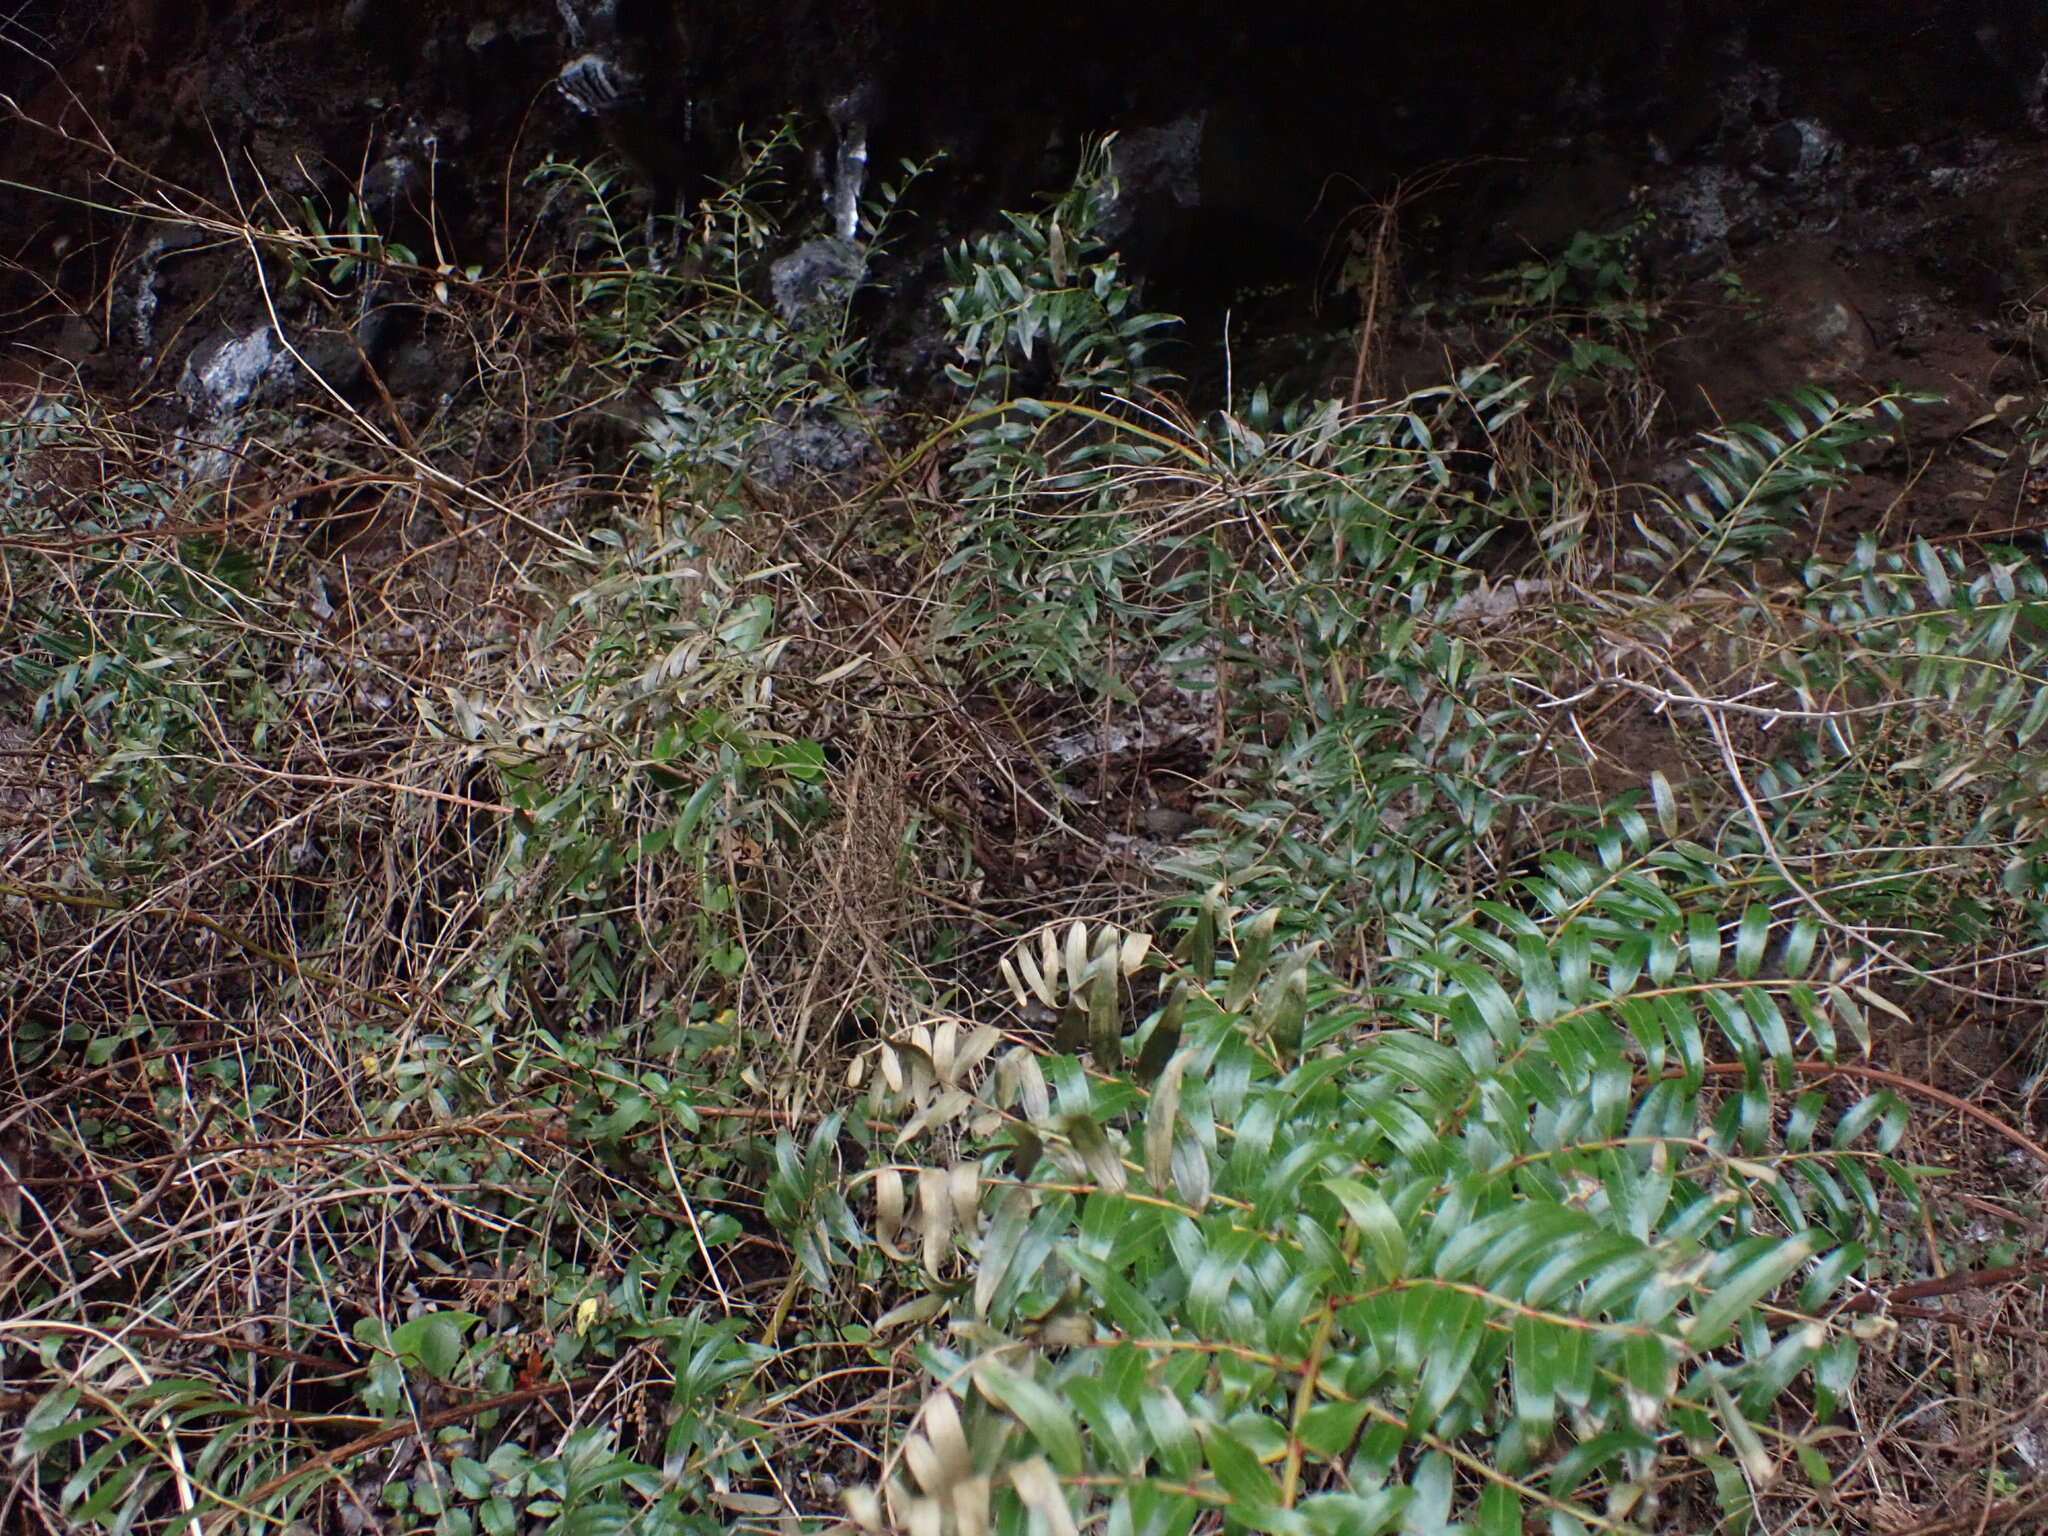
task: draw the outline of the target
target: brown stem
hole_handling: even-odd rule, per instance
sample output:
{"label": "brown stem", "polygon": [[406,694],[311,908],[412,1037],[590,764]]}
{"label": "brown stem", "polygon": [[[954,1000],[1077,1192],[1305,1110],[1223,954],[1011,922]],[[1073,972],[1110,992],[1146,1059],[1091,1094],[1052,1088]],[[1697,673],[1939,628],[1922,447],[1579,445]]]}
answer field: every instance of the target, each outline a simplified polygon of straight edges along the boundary
{"label": "brown stem", "polygon": [[1866,1313],[1884,1310],[1897,1303],[1905,1303],[1989,1287],[2048,1270],[2048,1256],[1989,1269],[1965,1272],[1908,1284],[1883,1293],[1871,1292],[1847,1299],[1832,1309],[1830,1313]]}
{"label": "brown stem", "polygon": [[1888,1315],[1923,1320],[1956,1329],[1970,1331],[2037,1346],[2048,1344],[2048,1333],[2009,1325],[1992,1318],[1974,1318],[1937,1308],[1903,1304],[1886,1308]]}
{"label": "brown stem", "polygon": [[2014,1528],[2041,1530],[2039,1522],[2048,1516],[2048,1494],[2038,1494],[2028,1499],[1988,1505],[1968,1514],[1946,1517],[1898,1531],[1897,1536],[1960,1536],[1964,1533],[1980,1536],[1987,1531]]}
{"label": "brown stem", "polygon": [[[414,1434],[425,1435],[450,1424],[459,1423],[489,1411],[521,1406],[594,1385],[598,1378],[594,1376],[518,1389],[467,1403],[443,1411],[391,1425],[321,1453],[258,1486],[241,1502],[250,1507],[258,1507],[304,1476],[335,1467],[358,1456]],[[235,1511],[224,1511],[204,1527],[209,1532],[217,1531]]]}
{"label": "brown stem", "polygon": [[100,1222],[89,1225],[77,1224],[61,1212],[56,1219],[63,1231],[78,1241],[91,1241],[119,1228],[122,1221],[137,1219],[148,1212],[167,1192],[206,1132],[219,1109],[219,1100],[209,1101],[198,1125],[168,1162],[154,1186],[142,1194],[125,1213],[112,1214],[109,1200],[110,1214]]}
{"label": "brown stem", "polygon": [[[1938,1088],[1898,1074],[1860,1064],[1813,1061],[1790,1062],[1791,1070],[1801,1076],[1821,1078],[1841,1076],[1876,1082],[1933,1100],[1981,1123],[2029,1153],[2044,1169],[2048,1171],[2048,1149],[1991,1112]],[[1702,1068],[1705,1075],[1723,1077],[1747,1075],[1748,1067],[1739,1063],[1715,1063]],[[1673,1072],[1666,1077],[1683,1077],[1683,1072]]]}

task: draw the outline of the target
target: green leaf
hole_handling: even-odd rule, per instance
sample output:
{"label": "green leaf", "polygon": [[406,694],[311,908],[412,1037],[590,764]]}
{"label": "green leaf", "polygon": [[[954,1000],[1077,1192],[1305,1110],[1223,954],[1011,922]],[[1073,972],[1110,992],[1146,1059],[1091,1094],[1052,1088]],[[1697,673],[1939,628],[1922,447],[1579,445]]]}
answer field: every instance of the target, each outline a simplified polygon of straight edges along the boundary
{"label": "green leaf", "polygon": [[1742,999],[1743,1007],[1756,1028],[1757,1037],[1777,1067],[1781,1086],[1789,1087],[1794,1080],[1791,1036],[1786,1021],[1775,997],[1761,986],[1744,989]]}
{"label": "green leaf", "polygon": [[1307,1449],[1326,1461],[1340,1462],[1350,1448],[1371,1405],[1363,1399],[1348,1401],[1327,1401],[1315,1403],[1302,1417],[1299,1427],[1299,1437]]}
{"label": "green leaf", "polygon": [[1824,1490],[1831,1488],[1834,1473],[1833,1469],[1817,1448],[1807,1442],[1797,1442],[1794,1448],[1806,1477],[1816,1488]]}
{"label": "green leaf", "polygon": [[1207,1151],[1191,1136],[1183,1135],[1176,1141],[1171,1160],[1174,1187],[1181,1200],[1198,1215],[1205,1210],[1212,1196],[1214,1171]]}
{"label": "green leaf", "polygon": [[1148,1182],[1155,1193],[1164,1195],[1173,1185],[1171,1161],[1180,1107],[1182,1080],[1195,1055],[1193,1051],[1182,1051],[1174,1056],[1154,1085],[1147,1109],[1144,1143],[1145,1166]]}
{"label": "green leaf", "polygon": [[1701,980],[1710,980],[1718,974],[1720,966],[1720,937],[1718,920],[1710,913],[1696,911],[1688,915],[1686,926],[1686,941],[1688,964],[1694,976]]}
{"label": "green leaf", "polygon": [[1675,1356],[1673,1342],[1658,1334],[1645,1331],[1635,1331],[1624,1336],[1621,1354],[1622,1373],[1629,1387],[1646,1403],[1660,1405],[1668,1401],[1675,1388]]}
{"label": "green leaf", "polygon": [[1810,1313],[1817,1313],[1846,1277],[1865,1263],[1869,1251],[1860,1242],[1843,1246],[1819,1258],[1801,1284],[1798,1303],[1801,1310]]}
{"label": "green leaf", "polygon": [[451,1478],[457,1491],[467,1498],[476,1499],[484,1498],[490,1493],[492,1484],[491,1475],[484,1465],[468,1457],[458,1457],[450,1465]]}
{"label": "green leaf", "polygon": [[1515,1417],[1525,1439],[1538,1446],[1548,1439],[1556,1417],[1556,1384],[1559,1355],[1557,1334],[1574,1331],[1542,1318],[1520,1314],[1512,1322],[1512,1375]]}
{"label": "green leaf", "polygon": [[1171,1477],[1183,1482],[1191,1480],[1200,1464],[1201,1451],[1196,1427],[1180,1400],[1170,1392],[1148,1391],[1140,1399],[1140,1410],[1150,1434],[1161,1470]]}
{"label": "green leaf", "polygon": [[1208,1465],[1232,1503],[1232,1513],[1237,1518],[1258,1527],[1262,1516],[1279,1504],[1279,1489],[1273,1478],[1247,1446],[1222,1426],[1206,1422],[1200,1425],[1201,1441]]}
{"label": "green leaf", "polygon": [[1692,1317],[1683,1329],[1687,1348],[1698,1354],[1719,1347],[1740,1317],[1779,1286],[1818,1250],[1825,1235],[1811,1229],[1780,1240],[1759,1240],[1763,1248],[1711,1283],[1711,1288],[1699,1301]]}
{"label": "green leaf", "polygon": [[1767,948],[1772,920],[1770,910],[1760,903],[1752,903],[1745,910],[1738,927],[1735,952],[1735,967],[1737,975],[1744,979],[1754,978],[1761,970]]}
{"label": "green leaf", "polygon": [[1468,961],[1447,961],[1442,964],[1443,972],[1452,984],[1451,996],[1467,999],[1486,1030],[1496,1043],[1506,1046],[1518,1038],[1521,1032],[1520,1016],[1506,991],[1481,967]]}
{"label": "green leaf", "polygon": [[1766,1485],[1773,1478],[1773,1464],[1754,1428],[1732,1399],[1718,1376],[1709,1376],[1709,1390],[1718,1411],[1717,1416],[1744,1470],[1748,1483],[1752,1488]]}
{"label": "green leaf", "polygon": [[1080,1476],[1086,1464],[1075,1422],[1068,1408],[1040,1383],[990,1355],[975,1360],[971,1372],[974,1384],[984,1397],[1021,1423],[1060,1472],[1068,1476]]}
{"label": "green leaf", "polygon": [[1127,1187],[1127,1177],[1120,1154],[1101,1125],[1088,1115],[1076,1113],[1060,1117],[1060,1128],[1080,1155],[1090,1174],[1103,1189],[1114,1194],[1121,1194]]}
{"label": "green leaf", "polygon": [[1557,948],[1557,963],[1559,984],[1567,1002],[1575,1006],[1584,1003],[1591,994],[1592,944],[1588,924],[1575,921],[1568,924],[1559,937]]}
{"label": "green leaf", "polygon": [[[52,1446],[89,1430],[91,1424],[80,1427],[70,1417],[83,1395],[78,1388],[61,1388],[43,1395],[24,1415],[13,1452],[13,1463],[18,1466],[34,1459]],[[94,1415],[90,1423],[100,1422],[103,1416]]]}
{"label": "green leaf", "polygon": [[424,1313],[392,1330],[391,1349],[403,1360],[416,1365],[436,1380],[448,1380],[463,1355],[467,1330],[481,1319],[475,1314],[451,1309]]}
{"label": "green leaf", "polygon": [[[1018,1186],[1005,1190],[976,1254],[973,1309],[976,1316],[987,1318],[991,1303],[1021,1258],[1035,1207],[1031,1192]],[[1021,1283],[1029,1283],[1030,1270],[1018,1277]],[[1031,1268],[1044,1261],[1041,1251]]]}
{"label": "green leaf", "polygon": [[1227,1012],[1238,1013],[1252,996],[1262,978],[1271,948],[1279,914],[1269,909],[1256,917],[1239,942],[1236,958],[1226,989],[1223,1005]]}
{"label": "green leaf", "polygon": [[118,1461],[114,1458],[133,1449],[125,1439],[117,1439],[102,1447],[62,1489],[58,1499],[73,1519],[87,1525],[99,1523],[115,1506],[139,1487],[145,1497],[151,1485],[160,1485],[164,1474],[154,1471],[150,1460],[140,1456]]}
{"label": "green leaf", "polygon": [[1224,886],[1218,884],[1210,888],[1201,901],[1194,921],[1175,953],[1186,964],[1196,985],[1205,986],[1215,975],[1217,937],[1225,900]]}
{"label": "green leaf", "polygon": [[1421,1428],[1433,1423],[1468,1380],[1472,1362],[1486,1333],[1487,1305],[1482,1299],[1460,1291],[1438,1290],[1425,1314],[1424,1364],[1419,1385],[1416,1412],[1410,1415],[1411,1424]]}
{"label": "green leaf", "polygon": [[1547,1024],[1556,1018],[1559,1008],[1558,980],[1548,947],[1538,935],[1523,935],[1516,941],[1517,961],[1528,1017],[1539,1024]]}
{"label": "green leaf", "polygon": [[1337,1176],[1321,1183],[1337,1198],[1354,1227],[1359,1233],[1375,1279],[1379,1284],[1389,1284],[1407,1275],[1408,1250],[1406,1236],[1392,1208],[1377,1190],[1357,1180]]}
{"label": "green leaf", "polygon": [[1178,1049],[1181,1039],[1190,985],[1185,977],[1175,981],[1160,1015],[1148,1032],[1133,1072],[1137,1082],[1149,1082],[1158,1077]]}
{"label": "green leaf", "polygon": [[1799,1096],[1786,1116],[1782,1137],[1787,1151],[1802,1152],[1810,1147],[1821,1116],[1827,1106],[1826,1097],[1819,1092],[1809,1091]]}
{"label": "green leaf", "polygon": [[1499,1483],[1488,1483],[1482,1491],[1478,1503],[1477,1536],[1523,1536],[1524,1531],[1522,1499],[1513,1488]]}
{"label": "green leaf", "polygon": [[1275,978],[1262,989],[1255,1022],[1256,1032],[1270,1039],[1278,1052],[1285,1058],[1297,1056],[1301,1049],[1307,1005],[1309,955],[1299,955],[1290,960]]}
{"label": "green leaf", "polygon": [[1225,1303],[1244,1270],[1248,1259],[1262,1242],[1259,1233],[1223,1224],[1228,1218],[1220,1214],[1210,1222],[1201,1256],[1189,1276],[1184,1310],[1187,1321],[1206,1336],[1215,1337],[1221,1333]]}
{"label": "green leaf", "polygon": [[1120,974],[1115,950],[1111,949],[1094,960],[1092,978],[1089,988],[1089,1042],[1096,1064],[1102,1071],[1115,1072],[1121,1067],[1123,1058],[1119,1009]]}
{"label": "green leaf", "polygon": [[1124,1402],[1112,1382],[1100,1377],[1078,1376],[1066,1381],[1065,1392],[1082,1416],[1089,1431],[1089,1440],[1100,1456],[1124,1474],[1133,1478],[1142,1477],[1149,1452],[1131,1405]]}

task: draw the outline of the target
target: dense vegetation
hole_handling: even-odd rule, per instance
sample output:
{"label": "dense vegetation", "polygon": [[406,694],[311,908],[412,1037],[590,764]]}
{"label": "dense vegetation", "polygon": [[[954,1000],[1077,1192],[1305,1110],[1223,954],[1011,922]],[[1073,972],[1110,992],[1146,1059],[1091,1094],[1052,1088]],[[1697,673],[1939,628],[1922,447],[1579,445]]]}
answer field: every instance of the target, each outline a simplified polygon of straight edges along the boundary
{"label": "dense vegetation", "polygon": [[[1806,532],[1826,497],[1904,440],[1914,401],[1806,393],[1699,443],[1680,488],[1616,484],[1601,465],[1644,427],[1646,322],[1623,235],[1584,238],[1474,300],[1506,340],[1437,387],[1390,402],[1243,388],[1196,412],[1159,368],[1171,335],[1096,235],[1106,173],[950,252],[942,293],[947,399],[884,389],[853,318],[900,187],[873,203],[861,247],[803,246],[826,280],[793,294],[784,140],[674,231],[622,213],[602,168],[544,167],[549,239],[504,273],[429,264],[346,215],[274,206],[238,226],[267,301],[312,319],[404,304],[476,360],[460,395],[427,413],[336,398],[228,441],[229,482],[192,475],[192,448],[71,395],[41,395],[0,422],[10,715],[0,913],[11,955],[3,1393],[10,1530],[547,1532],[770,1530],[1444,1532],[1878,1529],[1861,1452],[1933,1376],[1965,1402],[1999,1368],[1983,1338],[1899,1333],[1921,1276],[2011,1266],[2046,1154],[1996,1109],[1916,1080],[1883,1046],[1946,1010],[2022,1004],[2040,984],[2047,582],[2026,550],[1861,535],[1830,551]],[[1966,1181],[1919,1138],[1928,1118],[1992,1146]],[[637,447],[621,474],[604,421],[625,412]],[[1994,1457],[1978,1465],[1988,1512],[2013,1491]]]}

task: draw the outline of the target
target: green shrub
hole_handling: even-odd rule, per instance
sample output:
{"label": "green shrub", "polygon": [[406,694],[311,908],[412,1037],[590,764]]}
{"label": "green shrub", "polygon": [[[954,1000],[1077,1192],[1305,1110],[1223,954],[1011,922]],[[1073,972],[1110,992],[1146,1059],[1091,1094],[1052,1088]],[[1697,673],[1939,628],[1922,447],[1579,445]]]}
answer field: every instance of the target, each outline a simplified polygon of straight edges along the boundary
{"label": "green shrub", "polygon": [[[663,245],[621,223],[602,168],[547,167],[575,216],[570,257],[532,283],[576,319],[573,365],[524,381],[563,416],[643,388],[654,403],[628,495],[533,547],[493,552],[488,580],[451,595],[411,549],[388,570],[394,603],[506,603],[517,632],[386,669],[393,700],[316,699],[299,666],[342,649],[289,598],[300,564],[181,534],[166,472],[69,498],[16,469],[2,475],[14,693],[49,762],[94,765],[25,921],[24,984],[67,1011],[15,1032],[31,1125],[68,1169],[0,1210],[32,1231],[1,1338],[19,1400],[6,1432],[25,1501],[49,1526],[114,1532],[330,1518],[349,1502],[438,1536],[815,1523],[841,1475],[856,1525],[927,1530],[1615,1531],[1756,1524],[1764,1485],[1790,1460],[1824,1482],[1823,1436],[1858,1369],[1843,1291],[1876,1275],[1919,1200],[1898,1101],[1856,1089],[1868,1015],[2042,943],[2048,584],[2030,559],[1920,546],[1797,563],[1787,535],[1894,430],[1904,396],[1848,405],[1814,391],[1707,440],[1694,496],[1655,501],[1513,586],[1529,505],[1500,444],[1563,394],[1489,367],[1375,407],[1249,393],[1198,419],[1160,388],[1168,333],[1095,230],[1105,186],[1095,157],[1066,196],[952,252],[944,301],[961,396],[903,456],[843,302],[786,315],[763,296],[772,257],[811,233],[778,186],[786,135]],[[1167,687],[1204,715],[1197,831],[1115,894],[1172,937],[1062,921],[1002,960],[1022,1021],[985,1004],[983,961],[1068,890],[991,890],[982,799],[1087,809],[1035,761],[1062,712],[1142,712]],[[1624,244],[1590,238],[1521,277],[1514,303],[1583,316],[1619,355],[1649,315]],[[774,441],[807,421],[870,436],[874,483],[747,490]],[[1669,766],[1602,790],[1576,705],[1617,695],[1673,729]],[[191,931],[193,1006],[123,987],[106,935],[158,956]],[[63,408],[40,406],[0,435],[14,467],[53,447],[113,460]],[[394,255],[353,226],[308,248],[331,278]],[[581,466],[533,465],[538,498],[582,494]],[[1045,867],[1109,846],[1061,824]],[[120,1070],[119,1110],[69,1089]],[[867,1102],[835,1091],[848,1050]],[[1624,364],[1574,350],[1577,377]]]}
{"label": "green shrub", "polygon": [[[1093,1064],[941,1025],[878,1047],[873,1108],[941,1162],[864,1174],[879,1247],[920,1239],[929,1300],[897,1315],[944,1319],[920,1346],[929,1397],[902,1476],[851,1505],[870,1529],[883,1509],[909,1527],[1183,1530],[1212,1510],[1234,1528],[1287,1532],[1470,1529],[1511,1533],[1544,1516],[1554,1530],[1631,1529],[1653,1521],[1674,1464],[1705,1465],[1732,1521],[1773,1467],[1752,1422],[1801,1382],[1824,1418],[1855,1373],[1855,1337],[1823,1315],[1880,1223],[1885,1188],[1915,1200],[1909,1172],[1890,1157],[1904,1114],[1887,1093],[1841,1105],[1801,1087],[1794,1061],[1832,1058],[1840,1025],[1860,1017],[1842,989],[1800,978],[1810,930],[1767,958],[1768,913],[1752,905],[1731,924],[1686,893],[1717,881],[1700,852],[1652,847],[1640,822],[1605,840],[1597,859],[1558,852],[1523,892],[1532,914],[1495,904],[1400,965],[1404,983],[1361,1006],[1320,977],[1307,951],[1272,956],[1273,913],[1230,930],[1213,895],[1167,964],[1138,936],[1078,925],[1020,949],[1011,972],[1021,997],[1065,1014],[1093,1046]],[[1129,1042],[1119,1015],[1132,982],[1171,995]]]}

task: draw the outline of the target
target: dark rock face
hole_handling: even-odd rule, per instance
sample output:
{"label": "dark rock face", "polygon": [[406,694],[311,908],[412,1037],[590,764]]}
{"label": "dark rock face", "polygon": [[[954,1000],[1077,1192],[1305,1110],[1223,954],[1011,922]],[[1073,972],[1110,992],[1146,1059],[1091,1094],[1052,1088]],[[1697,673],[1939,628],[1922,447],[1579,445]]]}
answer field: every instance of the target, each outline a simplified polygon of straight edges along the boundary
{"label": "dark rock face", "polygon": [[[1789,182],[1822,176],[1842,151],[2048,128],[2048,10],[2033,0],[1902,0],[1880,5],[1770,0],[1469,0],[1455,8],[1356,0],[1271,0],[1256,6],[1197,6],[1154,0],[1024,10],[940,0],[167,0],[30,0],[8,20],[0,89],[71,139],[16,122],[0,130],[0,176],[104,197],[91,123],[130,161],[218,197],[262,183],[290,195],[327,180],[394,209],[424,207],[479,260],[504,240],[505,183],[545,150],[582,155],[610,145],[663,201],[685,195],[726,170],[735,133],[798,111],[812,123],[818,196],[832,198],[838,228],[867,168],[943,151],[950,163],[941,222],[957,229],[1062,180],[1082,135],[1121,129],[1134,193],[1125,243],[1167,291],[1230,286],[1310,264],[1335,218],[1406,171],[1481,156],[1459,195],[1494,219],[1565,165],[1592,194],[1620,192],[1655,166],[1742,164],[1742,172]],[[104,222],[66,206],[40,202],[1,222],[22,265],[77,292],[108,278]]]}
{"label": "dark rock face", "polygon": [[1646,164],[1756,136],[1774,174],[1810,174],[1842,143],[1865,146],[2047,126],[2048,11],[2028,0],[1908,0],[1884,6],[1619,0],[1469,0],[1455,9],[1342,0],[1277,0],[1261,6],[1192,6],[1148,0],[1018,11],[939,0],[784,0],[559,0],[581,49],[568,74],[638,82],[590,116],[664,188],[713,171],[734,130],[794,109],[832,122],[818,155],[827,185],[853,132],[876,164],[942,150],[988,205],[1016,201],[1058,179],[1079,135],[1115,128],[1127,134],[1125,171],[1147,184],[1147,218],[1122,233],[1138,258],[1173,282],[1189,264],[1234,272],[1266,251],[1293,260],[1351,200],[1418,166],[1466,157],[1545,157],[1567,141],[1607,138]]}

